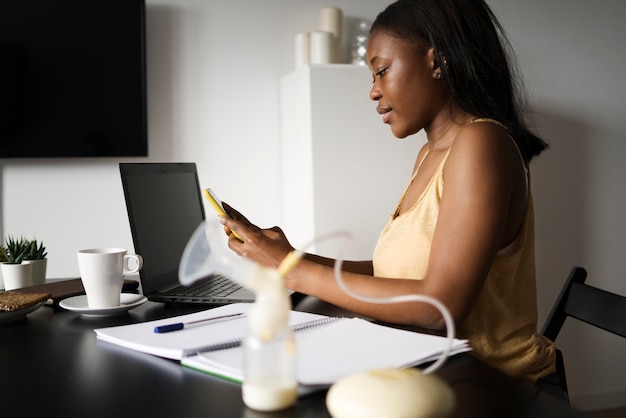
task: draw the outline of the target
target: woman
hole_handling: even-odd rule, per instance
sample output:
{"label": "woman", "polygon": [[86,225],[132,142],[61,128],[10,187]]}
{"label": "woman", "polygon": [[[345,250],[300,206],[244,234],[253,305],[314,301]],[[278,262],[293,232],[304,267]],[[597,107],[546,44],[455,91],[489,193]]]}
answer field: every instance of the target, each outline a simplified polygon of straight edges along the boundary
{"label": "woman", "polygon": [[[512,375],[535,381],[554,372],[555,351],[552,343],[537,334],[533,213],[528,165],[547,145],[527,129],[517,101],[515,80],[507,56],[507,43],[497,19],[483,0],[400,0],[383,11],[373,23],[366,55],[374,78],[370,96],[377,104],[377,111],[396,137],[403,138],[424,130],[428,141],[417,153],[413,174],[395,212],[381,234],[370,262],[344,262],[344,281],[355,292],[368,296],[423,294],[436,298],[448,307],[456,322],[459,336],[469,339],[475,354],[491,364]],[[445,325],[438,311],[425,303],[369,304],[350,298],[337,287],[332,269],[334,260],[308,254],[285,278],[288,287],[374,319],[441,330]],[[228,246],[237,253],[265,265],[276,267],[293,248],[279,228],[261,229],[248,222],[242,215],[228,207],[235,220],[222,218],[227,234],[236,231],[243,239],[243,243],[231,236]]]}

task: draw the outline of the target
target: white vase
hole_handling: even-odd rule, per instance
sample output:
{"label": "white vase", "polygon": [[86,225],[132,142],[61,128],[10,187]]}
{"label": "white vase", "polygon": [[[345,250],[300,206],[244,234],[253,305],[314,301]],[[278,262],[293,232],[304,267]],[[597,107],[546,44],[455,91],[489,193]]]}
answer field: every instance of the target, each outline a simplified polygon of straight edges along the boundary
{"label": "white vase", "polygon": [[5,290],[10,290],[30,286],[31,282],[32,265],[23,263],[21,264],[14,264],[3,262],[0,266],[3,275]]}
{"label": "white vase", "polygon": [[25,260],[21,263],[26,264],[31,264],[32,266],[31,281],[31,285],[41,285],[45,283],[46,276],[47,262],[47,258],[42,259],[34,260]]}

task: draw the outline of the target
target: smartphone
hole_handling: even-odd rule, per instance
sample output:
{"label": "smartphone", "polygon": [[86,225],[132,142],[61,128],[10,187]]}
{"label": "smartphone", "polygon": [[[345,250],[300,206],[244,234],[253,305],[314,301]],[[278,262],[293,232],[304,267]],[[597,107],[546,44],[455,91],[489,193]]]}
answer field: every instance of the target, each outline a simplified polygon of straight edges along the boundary
{"label": "smartphone", "polygon": [[[210,203],[218,215],[227,217],[231,217],[225,212],[221,200],[217,196],[210,188],[202,190],[204,195]],[[236,232],[232,231],[233,235],[239,240],[243,242],[243,240]]]}

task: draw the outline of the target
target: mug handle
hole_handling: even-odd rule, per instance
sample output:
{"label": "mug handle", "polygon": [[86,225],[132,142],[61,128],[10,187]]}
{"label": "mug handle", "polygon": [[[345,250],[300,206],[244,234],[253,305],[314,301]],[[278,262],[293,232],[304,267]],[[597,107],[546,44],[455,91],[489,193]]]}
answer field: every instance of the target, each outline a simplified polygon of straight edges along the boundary
{"label": "mug handle", "polygon": [[[140,255],[136,254],[128,254],[124,255],[123,266],[123,270],[122,274],[124,275],[136,273],[142,268],[143,264],[143,259]],[[130,261],[134,260],[135,267],[131,267]]]}

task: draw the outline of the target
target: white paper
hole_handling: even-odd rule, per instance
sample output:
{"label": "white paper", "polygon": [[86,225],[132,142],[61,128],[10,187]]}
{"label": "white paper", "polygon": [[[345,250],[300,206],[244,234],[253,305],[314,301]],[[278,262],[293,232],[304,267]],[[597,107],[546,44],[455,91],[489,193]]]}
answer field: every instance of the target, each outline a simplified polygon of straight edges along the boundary
{"label": "white paper", "polygon": [[[235,303],[203,311],[172,318],[128,325],[95,329],[98,339],[135,350],[170,359],[181,360],[184,350],[244,337],[248,335],[248,320],[246,316],[213,321],[188,326],[181,330],[165,333],[154,333],[154,327],[180,322],[184,323],[234,313],[242,313],[247,314],[252,305],[251,303]],[[325,317],[320,315],[296,311],[290,311],[289,324],[293,325]]]}
{"label": "white paper", "polygon": [[[331,323],[296,332],[298,380],[304,386],[328,386],[343,377],[355,372],[379,368],[416,366],[437,359],[447,346],[447,338],[397,329],[380,325],[358,318],[343,318]],[[188,326],[181,330],[161,334],[153,332],[156,326],[182,322],[187,322],[236,313],[247,313],[253,305],[249,303],[237,303],[173,318],[128,325],[95,329],[98,339],[131,349],[162,357],[181,361],[182,365],[236,381],[242,381],[244,373],[242,347],[207,352],[183,359],[184,350],[248,336],[248,321],[246,316],[213,321]],[[290,310],[289,325],[295,325],[327,317],[322,315]],[[469,350],[467,340],[455,339],[451,355]]]}
{"label": "white paper", "polygon": [[[346,318],[335,322],[296,333],[298,359],[297,370],[299,383],[308,386],[328,386],[341,378],[356,372],[379,368],[410,367],[434,360],[443,352],[447,345],[447,338],[406,331],[375,324],[358,318],[350,319]],[[195,369],[241,381],[243,377],[243,358],[242,347],[232,349],[215,351],[184,359],[182,364]],[[451,355],[470,350],[466,340],[456,340]]]}

